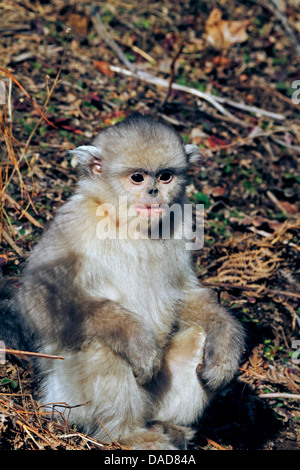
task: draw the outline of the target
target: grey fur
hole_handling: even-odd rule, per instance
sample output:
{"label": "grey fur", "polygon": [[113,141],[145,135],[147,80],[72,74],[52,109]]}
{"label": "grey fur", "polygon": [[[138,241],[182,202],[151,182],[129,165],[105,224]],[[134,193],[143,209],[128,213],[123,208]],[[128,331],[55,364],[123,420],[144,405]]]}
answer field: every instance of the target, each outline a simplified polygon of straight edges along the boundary
{"label": "grey fur", "polygon": [[[16,298],[20,306],[22,320],[38,339],[37,350],[49,354],[64,355],[65,361],[40,360],[38,365],[42,380],[40,399],[43,404],[60,402],[81,406],[71,409],[71,419],[86,432],[103,441],[111,441],[100,421],[113,437],[123,443],[142,449],[169,449],[184,448],[193,435],[190,426],[202,413],[216,391],[230,381],[237,370],[243,346],[243,332],[238,322],[217,303],[212,292],[200,286],[192,267],[191,258],[183,239],[157,240],[146,239],[100,240],[95,235],[99,218],[95,216],[99,203],[110,203],[119,206],[118,197],[127,195],[129,204],[139,201],[150,203],[146,189],[139,192],[130,186],[128,173],[145,170],[148,179],[159,188],[157,199],[160,203],[183,203],[186,180],[185,173],[191,157],[194,161],[197,151],[195,146],[185,148],[182,139],[172,128],[139,115],[134,116],[100,133],[91,146],[83,146],[72,152],[78,155],[81,177],[76,192],[64,206],[60,208],[53,222],[31,254],[24,272],[22,285]],[[159,184],[155,175],[166,168],[173,168],[174,177],[170,185]],[[94,174],[91,170],[94,158],[101,159],[101,173]],[[203,366],[199,379],[195,370],[200,362]],[[173,235],[180,228],[174,226]]]}

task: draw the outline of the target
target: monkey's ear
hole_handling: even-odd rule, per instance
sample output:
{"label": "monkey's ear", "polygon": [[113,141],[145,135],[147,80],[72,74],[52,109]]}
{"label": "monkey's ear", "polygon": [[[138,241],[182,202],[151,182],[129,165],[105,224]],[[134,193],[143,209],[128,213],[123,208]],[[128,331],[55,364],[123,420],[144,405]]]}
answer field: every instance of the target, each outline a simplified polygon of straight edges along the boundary
{"label": "monkey's ear", "polygon": [[95,176],[99,175],[102,171],[101,152],[101,148],[91,145],[84,145],[68,152],[73,155],[72,164],[73,168],[78,164],[83,170],[88,171],[91,175]]}
{"label": "monkey's ear", "polygon": [[185,149],[189,162],[192,163],[199,161],[201,164],[204,159],[204,156],[197,145],[190,144],[186,144],[188,145],[185,145]]}

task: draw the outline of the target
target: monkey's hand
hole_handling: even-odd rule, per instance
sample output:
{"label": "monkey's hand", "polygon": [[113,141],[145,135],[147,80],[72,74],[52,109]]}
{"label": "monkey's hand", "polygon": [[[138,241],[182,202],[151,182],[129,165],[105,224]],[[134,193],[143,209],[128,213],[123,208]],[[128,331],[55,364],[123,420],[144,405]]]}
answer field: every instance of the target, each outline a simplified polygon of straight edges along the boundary
{"label": "monkey's hand", "polygon": [[151,328],[146,325],[138,315],[114,301],[103,298],[102,300],[92,301],[87,305],[89,314],[85,320],[83,327],[84,335],[90,342],[93,337],[97,338],[118,355],[127,361],[131,367],[138,383],[143,384],[150,381],[160,367],[162,359],[162,349],[158,344],[155,336]]}
{"label": "monkey's hand", "polygon": [[181,319],[183,327],[199,325],[203,329],[206,336],[202,364],[197,367],[197,374],[201,383],[210,390],[214,391],[226,385],[233,377],[237,371],[244,344],[244,334],[242,326],[219,304],[215,295],[210,289],[202,288],[198,289],[190,290],[181,314]]}
{"label": "monkey's hand", "polygon": [[133,373],[135,377],[138,384],[141,385],[145,384],[151,381],[158,371],[161,365],[161,351],[157,349],[150,348],[148,354],[144,351],[145,357],[141,358],[141,354],[137,357],[133,358],[133,355],[128,361],[132,367]]}
{"label": "monkey's hand", "polygon": [[135,377],[138,384],[142,385],[149,382],[158,371],[161,365],[162,355],[162,350],[158,345],[152,332],[146,331],[142,328],[138,334],[133,333],[128,342],[127,346],[124,350],[124,355],[127,361],[131,366]]}
{"label": "monkey's hand", "polygon": [[204,350],[203,362],[201,367],[197,368],[197,373],[201,383],[212,392],[224,386],[232,379],[238,368],[240,358],[243,346],[243,332],[241,326],[230,316],[227,322],[211,325],[207,332]]}

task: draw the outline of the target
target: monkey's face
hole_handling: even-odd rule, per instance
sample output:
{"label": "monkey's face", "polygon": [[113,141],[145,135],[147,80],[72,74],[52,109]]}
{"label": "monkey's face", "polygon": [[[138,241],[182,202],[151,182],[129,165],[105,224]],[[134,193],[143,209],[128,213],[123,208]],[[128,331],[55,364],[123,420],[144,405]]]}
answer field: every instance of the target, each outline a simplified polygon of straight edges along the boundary
{"label": "monkey's face", "polygon": [[173,168],[160,169],[156,172],[143,171],[142,169],[136,169],[122,176],[121,181],[128,198],[128,203],[132,206],[136,213],[142,217],[149,218],[159,217],[163,216],[167,206],[178,200],[184,190],[185,184],[185,180],[182,170],[180,173]]}
{"label": "monkey's face", "polygon": [[185,145],[181,137],[176,131],[165,124],[153,121],[141,115],[135,115],[124,121],[104,130],[97,136],[92,145],[82,146],[71,152],[77,155],[82,172],[81,185],[81,190],[87,198],[91,198],[101,204],[109,204],[114,206],[117,211],[120,206],[120,200],[122,196],[122,205],[126,197],[127,208],[133,209],[132,215],[148,220],[161,220],[168,212],[167,208],[175,204],[183,204],[186,182],[186,171],[190,162],[198,160],[201,154],[197,146],[193,145]]}

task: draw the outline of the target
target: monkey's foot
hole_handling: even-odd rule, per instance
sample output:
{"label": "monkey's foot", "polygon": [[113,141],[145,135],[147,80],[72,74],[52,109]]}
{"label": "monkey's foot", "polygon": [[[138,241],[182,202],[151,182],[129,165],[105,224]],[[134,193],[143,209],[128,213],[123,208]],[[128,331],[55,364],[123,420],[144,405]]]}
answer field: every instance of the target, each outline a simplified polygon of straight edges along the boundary
{"label": "monkey's foot", "polygon": [[167,363],[172,372],[176,372],[180,368],[192,368],[194,369],[202,365],[204,346],[206,336],[203,330],[198,327],[191,327],[178,333],[173,337],[167,357]]}
{"label": "monkey's foot", "polygon": [[182,426],[175,424],[163,421],[156,421],[152,423],[150,429],[153,431],[159,431],[163,433],[168,435],[174,445],[179,449],[186,450],[189,443],[194,437],[195,431],[189,427]]}
{"label": "monkey's foot", "polygon": [[[205,340],[206,336],[202,329],[193,326],[178,332],[172,339],[165,359],[166,375],[168,382],[168,389],[159,398],[156,411],[154,415],[157,420],[182,426],[189,425],[195,421],[202,413],[209,400],[206,392],[201,385],[198,379],[197,371],[202,365]],[[193,437],[185,436],[187,441]]]}
{"label": "monkey's foot", "polygon": [[125,438],[121,442],[121,443],[133,448],[135,450],[178,450],[179,448],[175,446],[171,439],[169,435],[162,433],[160,429],[153,427],[153,428],[136,431]]}

